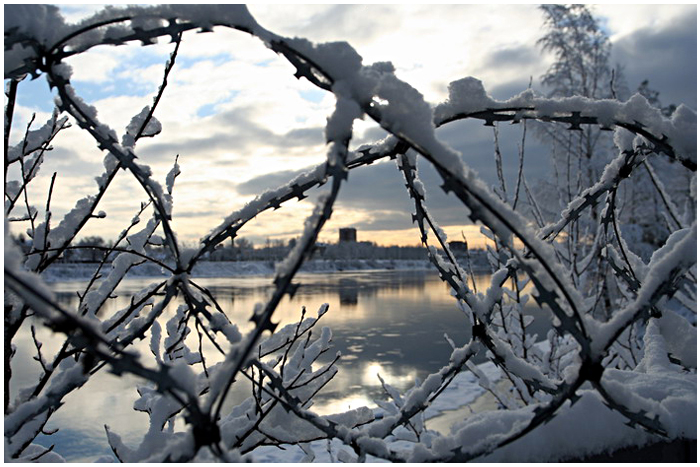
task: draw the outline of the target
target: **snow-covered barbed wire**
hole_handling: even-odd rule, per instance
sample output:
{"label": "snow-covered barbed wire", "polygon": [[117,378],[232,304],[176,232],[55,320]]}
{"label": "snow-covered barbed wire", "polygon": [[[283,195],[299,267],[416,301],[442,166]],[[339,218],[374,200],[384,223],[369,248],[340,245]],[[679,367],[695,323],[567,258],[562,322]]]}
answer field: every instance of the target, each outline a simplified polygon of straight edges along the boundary
{"label": "snow-covered barbed wire", "polygon": [[[360,462],[370,456],[391,461],[467,461],[506,452],[531,433],[550,437],[548,421],[567,418],[580,398],[660,437],[696,438],[687,414],[696,412],[696,359],[674,341],[695,344],[696,222],[682,215],[647,160],[662,154],[696,175],[696,113],[681,104],[669,119],[638,94],[624,102],[576,97],[560,99],[541,98],[530,89],[504,102],[490,98],[479,80],[470,77],[449,84],[449,100],[432,107],[415,88],[397,78],[390,62],[364,65],[358,53],[347,43],[318,44],[279,36],[259,25],[243,5],[172,5],[108,8],[76,25],[67,25],[54,6],[14,5],[5,9],[5,80],[9,80],[5,118],[5,222],[30,221],[30,247],[23,252],[5,237],[5,453],[10,459],[35,460],[49,454],[33,442],[69,392],[78,391],[102,367],[116,374],[128,373],[144,378],[134,409],[148,413],[150,426],[138,447],[129,447],[106,425],[106,438],[120,461],[238,460],[259,446],[297,444],[311,458],[310,441],[336,438],[354,452],[340,451],[337,458]],[[381,419],[365,408],[323,418],[309,408],[316,394],[337,374],[336,359],[321,365],[318,358],[331,349],[331,331],[314,329],[327,310],[278,330],[273,318],[283,296],[295,292],[294,276],[311,252],[350,171],[386,158],[396,159],[416,211],[410,213],[429,258],[471,323],[462,333],[468,344],[455,347],[446,365],[403,394],[381,381],[392,402]],[[295,67],[295,75],[336,96],[336,106],[326,125],[327,157],[323,164],[275,189],[263,193],[202,237],[198,250],[183,253],[172,225],[172,191],[180,170],[177,160],[162,186],[138,156],[138,139],[157,136],[162,126],[154,116],[186,31],[212,32],[216,25],[253,35]],[[435,132],[438,127],[469,119],[483,120],[486,125],[533,120],[578,131],[584,125],[614,131],[618,153],[595,183],[571,197],[554,222],[546,223],[522,173],[523,152],[512,204],[502,173],[496,132],[496,161],[501,187],[492,191]],[[244,334],[210,292],[193,281],[189,273],[206,254],[238,233],[256,215],[298,198],[331,180],[330,186],[304,224],[302,238],[275,270],[274,290],[268,302],[252,312],[253,329]],[[176,44],[152,105],[135,112],[122,137],[97,119],[97,110],[80,97],[70,83],[72,72],[64,60],[99,45],[117,45],[137,41],[146,46],[166,37]],[[119,254],[104,277],[97,269],[75,310],[63,310],[40,280],[40,273],[76,244],[76,239],[95,212],[121,167],[139,183],[148,201],[108,252]],[[68,114],[107,154],[95,194],[79,200],[56,226],[52,226],[49,191],[43,223],[35,224],[38,212],[27,197],[27,187],[37,176],[40,164],[68,122]],[[461,201],[467,218],[482,225],[492,242],[493,273],[488,291],[479,292],[452,252],[446,236],[425,204],[428,191],[417,175],[417,157],[427,159],[442,179],[441,189]],[[631,251],[620,232],[620,207],[616,202],[619,185],[644,168],[663,203],[670,235],[646,262]],[[503,408],[458,422],[449,436],[426,429],[422,414],[461,372],[472,372],[501,403]],[[10,148],[8,143],[18,85],[26,75],[44,76],[58,94],[56,112],[40,130],[27,129],[22,143]],[[134,294],[128,306],[106,317],[100,312],[131,268],[144,261],[158,265],[169,277]],[[28,325],[42,372],[38,383],[21,390],[11,402],[13,340]],[[385,140],[350,151],[353,121],[366,115],[391,134]],[[536,344],[525,308],[530,297],[550,313],[551,327],[544,345]],[[588,211],[593,213],[592,239],[581,243],[582,260],[560,242]],[[35,316],[48,328],[66,336],[56,356],[46,356],[30,319]],[[482,350],[498,368],[509,389],[498,388],[471,360]],[[244,380],[251,383],[251,397],[231,408],[227,402],[232,385]],[[150,335],[151,363],[130,348],[133,341]],[[516,210],[520,185],[524,188],[535,223]],[[149,254],[149,242],[169,248],[174,266]],[[154,213],[140,231],[131,233],[148,206]],[[19,163],[21,180],[7,181],[8,166]],[[411,432],[409,444],[394,444],[401,429]],[[165,311],[179,297],[183,302],[172,315]],[[693,314],[689,321],[678,313],[681,308]],[[175,429],[178,417],[185,425],[184,432]],[[662,381],[673,382],[664,390],[656,386]],[[526,295],[524,278],[534,289]]]}

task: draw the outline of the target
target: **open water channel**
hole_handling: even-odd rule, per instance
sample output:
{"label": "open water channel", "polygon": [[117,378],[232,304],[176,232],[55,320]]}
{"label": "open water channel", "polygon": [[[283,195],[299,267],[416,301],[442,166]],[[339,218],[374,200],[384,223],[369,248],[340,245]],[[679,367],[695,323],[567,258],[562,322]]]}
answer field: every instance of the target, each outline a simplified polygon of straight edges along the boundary
{"label": "open water channel", "polygon": [[[330,327],[333,333],[333,347],[325,359],[330,361],[338,351],[342,355],[337,365],[340,371],[316,398],[313,410],[322,414],[330,414],[361,406],[374,406],[373,400],[385,399],[377,373],[388,383],[402,391],[411,387],[417,378],[422,379],[445,364],[452,350],[444,337],[446,333],[458,346],[464,343],[468,320],[457,307],[446,286],[433,271],[396,271],[348,272],[298,275],[296,281],[303,284],[293,298],[286,297],[279,307],[274,320],[286,324],[298,321],[302,307],[306,307],[308,316],[314,316],[321,305],[328,302],[329,310],[317,325]],[[133,403],[137,396],[134,379],[127,377],[118,378],[102,370],[82,388],[66,398],[66,404],[53,416],[46,428],[62,427],[57,433],[43,440],[41,444],[56,444],[55,451],[71,461],[90,461],[109,452],[103,424],[120,435],[127,444],[137,445],[148,424],[147,415],[133,410]],[[196,278],[199,284],[209,289],[230,318],[245,331],[253,327],[249,320],[256,303],[265,301],[272,291],[270,277]],[[29,333],[19,343],[13,366],[14,374],[20,382],[30,383],[36,380],[38,369],[31,360],[33,345]],[[150,283],[153,279],[130,279],[123,282],[117,292],[119,296],[109,304],[116,310],[126,305],[130,296]],[[75,309],[77,298],[75,292],[86,286],[80,282],[60,282],[52,285],[59,301],[68,309]],[[50,335],[40,337],[45,345],[43,351],[47,353],[56,345]],[[488,286],[489,276],[477,277],[477,288],[483,292]],[[145,340],[138,347],[143,354],[150,354]],[[240,390],[233,398],[250,395],[249,388]]]}

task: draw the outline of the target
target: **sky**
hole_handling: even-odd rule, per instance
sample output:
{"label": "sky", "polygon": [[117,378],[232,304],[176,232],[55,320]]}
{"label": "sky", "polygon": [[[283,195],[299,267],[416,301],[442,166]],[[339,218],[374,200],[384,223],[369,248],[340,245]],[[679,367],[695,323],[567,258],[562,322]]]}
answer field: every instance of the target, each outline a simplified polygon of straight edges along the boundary
{"label": "sky", "polygon": [[[334,97],[295,77],[292,65],[244,33],[217,28],[214,33],[185,33],[164,97],[155,114],[164,127],[160,136],[139,141],[135,153],[163,184],[177,154],[181,172],[174,189],[173,225],[181,242],[193,244],[229,215],[266,189],[273,189],[325,160],[324,126],[334,107]],[[391,60],[399,77],[421,92],[429,103],[437,104],[446,98],[448,83],[470,75],[479,79],[493,98],[506,100],[531,86],[544,92],[539,80],[553,61],[537,47],[537,40],[544,34],[542,14],[534,4],[444,5],[251,5],[248,9],[262,26],[280,35],[304,37],[314,42],[347,41],[363,58],[363,64]],[[591,5],[591,9],[612,41],[612,63],[621,65],[630,90],[647,78],[651,87],[659,91],[662,105],[683,103],[697,110],[697,5],[625,5]],[[152,102],[173,46],[165,41],[156,45],[101,46],[68,60],[74,72],[72,81],[77,93],[99,109],[99,118],[121,134],[133,115]],[[412,205],[394,161],[385,161],[352,171],[320,240],[336,242],[339,227],[356,227],[359,240],[383,244],[418,245],[421,237],[411,221]],[[104,155],[77,126],[60,133],[30,193],[38,209],[45,205],[51,173],[58,173],[51,205],[56,220],[82,197],[96,192],[95,178],[101,174]],[[438,137],[462,153],[464,161],[490,185],[496,185],[493,130],[478,123],[459,122],[438,130]],[[121,173],[99,208],[107,213],[106,219],[91,219],[83,233],[113,239],[129,222],[147,196],[126,173]],[[427,191],[428,207],[452,240],[461,240],[463,233],[473,247],[484,244],[478,226],[470,225],[464,207],[442,193],[438,175],[425,163],[418,166]],[[321,188],[304,201],[286,203],[281,209],[260,215],[239,234],[261,246],[267,239],[284,241],[299,235]],[[21,82],[11,142],[17,143],[33,113],[40,123],[49,117],[53,99],[44,78]],[[532,186],[549,175],[549,145],[529,132],[525,147],[525,175]],[[509,191],[514,188],[521,128],[500,126],[499,137]],[[351,148],[383,138],[386,133],[370,120],[356,121]],[[76,21],[100,9],[100,5],[59,5],[67,21]]]}

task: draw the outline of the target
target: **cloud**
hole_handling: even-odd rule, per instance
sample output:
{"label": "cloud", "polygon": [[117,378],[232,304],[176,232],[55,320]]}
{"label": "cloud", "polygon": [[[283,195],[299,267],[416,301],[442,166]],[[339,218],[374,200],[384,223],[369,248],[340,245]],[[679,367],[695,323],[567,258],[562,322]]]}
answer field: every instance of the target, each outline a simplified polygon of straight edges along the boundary
{"label": "cloud", "polygon": [[68,23],[76,23],[85,18],[91,16],[104,8],[107,4],[64,4],[60,5],[61,14],[62,14]]}
{"label": "cloud", "polygon": [[197,218],[201,219],[202,217],[206,217],[215,216],[220,214],[220,212],[213,210],[207,210],[201,211],[197,210],[181,211],[174,209],[173,213],[178,219],[185,218]]}
{"label": "cloud", "polygon": [[613,42],[640,29],[649,28],[667,28],[671,26],[681,17],[691,15],[695,16],[698,8],[693,4],[599,4],[592,6],[592,10],[604,29],[610,36]]}
{"label": "cloud", "polygon": [[[61,175],[72,174],[99,174],[105,169],[101,161],[82,158],[78,151],[65,146],[58,146],[47,152],[45,158],[53,161],[56,169]],[[91,185],[94,186],[94,181],[90,181]]]}
{"label": "cloud", "polygon": [[366,220],[365,220],[352,225],[361,231],[404,230],[412,227],[412,220],[411,213],[407,211],[396,211],[374,210]]}
{"label": "cloud", "polygon": [[[294,77],[294,67],[247,34],[218,27],[211,34],[185,33],[174,70],[155,116],[164,124],[161,136],[139,142],[136,149],[141,162],[150,165],[156,179],[162,181],[178,153],[182,172],[175,189],[175,213],[182,238],[195,238],[261,191],[279,186],[308,168],[326,160],[324,127],[335,102],[334,96]],[[262,26],[282,35],[306,37],[314,41],[344,40],[354,46],[367,63],[392,60],[399,76],[421,92],[430,103],[445,99],[449,82],[469,75],[480,78],[493,98],[506,99],[526,89],[532,76],[535,89],[551,58],[541,54],[535,43],[542,34],[542,16],[535,5],[251,5],[250,10]],[[595,8],[614,38],[613,59],[623,64],[632,89],[644,79],[661,92],[662,102],[696,104],[696,6],[616,6],[599,5]],[[100,119],[121,134],[133,115],[151,102],[162,80],[164,64],[174,46],[164,43],[153,46],[100,47],[74,60],[76,91],[98,107]],[[412,205],[393,160],[354,170],[343,188],[330,228],[350,222],[370,231],[410,229]],[[76,197],[94,192],[94,176],[99,175],[104,154],[96,149],[94,141],[67,133],[56,140],[57,158],[47,164],[42,174],[57,170],[61,184],[54,205],[58,213],[72,207]],[[478,122],[454,122],[437,131],[440,139],[463,154],[464,161],[490,186],[496,184],[492,130]],[[464,226],[466,209],[439,189],[440,177],[426,162],[419,163],[420,175],[428,190],[428,204],[444,226]],[[300,231],[309,202],[282,209],[250,226],[247,234],[261,236]],[[135,207],[146,194],[123,173],[113,187],[114,195],[103,202],[116,215],[99,224],[124,227],[134,208],[121,209],[118,203],[133,200]],[[549,173],[549,147],[536,138],[532,125],[528,124],[525,174],[531,183]],[[502,124],[499,128],[505,175],[511,194],[515,182],[521,127]],[[20,84],[21,99],[12,141],[33,110],[50,111],[51,107],[40,104],[38,95],[51,99],[45,83]],[[356,123],[352,147],[381,139],[386,133],[369,119]],[[72,20],[87,11],[70,6]],[[37,183],[40,192],[46,194],[46,184]],[[74,193],[64,187],[80,187]]]}
{"label": "cloud", "polygon": [[[335,228],[352,226],[364,231],[394,230],[411,228],[412,203],[405,188],[403,178],[399,172],[394,161],[379,162],[367,167],[362,167],[352,170],[346,182],[342,186],[335,208],[335,212],[326,231],[333,232]],[[313,167],[309,167],[301,170],[284,171],[262,175],[238,185],[237,189],[239,193],[247,195],[258,194],[265,190],[282,186],[290,180]],[[309,192],[311,203],[319,193],[328,189],[324,187]]]}
{"label": "cloud", "polygon": [[487,69],[510,69],[517,67],[529,66],[533,63],[535,63],[541,59],[532,45],[520,45],[498,49],[494,51],[487,57],[482,66]]}
{"label": "cloud", "polygon": [[[540,31],[538,27],[510,27],[514,23],[521,25],[539,24],[540,16],[535,5],[425,5],[404,4],[400,5],[349,5],[321,6],[317,5],[286,7],[279,5],[271,7],[254,5],[249,8],[262,25],[285,35],[306,37],[315,42],[340,40],[349,42],[363,58],[365,64],[380,61],[391,61],[397,69],[397,75],[423,93],[428,101],[437,102],[447,97],[447,83],[467,76],[476,76],[490,83],[496,83],[511,73],[525,72],[527,77],[538,70],[531,67],[524,70],[522,65],[510,67],[510,73],[483,66],[490,60],[493,50],[504,50],[532,44],[533,50]],[[289,21],[293,16],[299,21]]]}
{"label": "cloud", "polygon": [[[181,136],[178,140],[161,142],[157,139],[147,143],[137,152],[152,161],[171,160],[175,153],[183,156],[210,159],[230,165],[246,165],[246,154],[262,148],[269,148],[274,150],[279,157],[287,153],[291,153],[293,149],[300,148],[306,149],[325,144],[324,131],[321,127],[296,128],[281,134],[275,133],[271,129],[260,125],[250,118],[249,109],[239,108],[238,109],[208,117],[212,120],[210,124],[204,122]],[[239,158],[232,160],[221,153],[236,154]],[[207,128],[216,128],[213,132]],[[219,130],[222,126],[227,129]]]}
{"label": "cloud", "polygon": [[316,127],[314,128],[302,128],[294,129],[286,133],[276,144],[281,147],[287,146],[291,144],[293,146],[312,146],[317,145],[321,142],[325,141],[325,129],[320,127]]}
{"label": "cloud", "polygon": [[[352,170],[347,181],[342,187],[337,203],[339,207],[361,213],[362,220],[356,224],[365,230],[407,229],[411,227],[411,214],[416,211],[413,202],[409,197],[403,178],[394,161],[384,161]],[[462,152],[464,161],[489,187],[497,184],[494,150],[493,129],[475,121],[451,123],[438,130],[439,137],[450,146]],[[466,208],[453,196],[448,196],[439,188],[443,181],[430,163],[419,158],[419,176],[427,190],[427,203],[436,219],[443,225],[465,225],[468,221]],[[510,196],[512,196],[516,181],[518,168],[518,146],[521,131],[520,126],[500,125],[501,147],[504,164],[503,170]],[[236,190],[242,195],[256,195],[268,189],[273,189],[283,185],[299,175],[314,168],[310,166],[302,169],[278,171],[254,177],[238,185]],[[531,183],[545,176],[548,170],[549,153],[542,144],[531,136],[526,143],[526,158],[529,165],[525,175]]]}
{"label": "cloud", "polygon": [[68,58],[67,61],[71,66],[74,72],[72,78],[72,82],[78,82],[103,83],[110,79],[111,75],[115,74],[117,69],[130,61],[136,53],[133,46],[128,47],[98,47],[84,53]]}
{"label": "cloud", "polygon": [[[538,82],[534,77],[528,77],[523,76],[517,78],[512,81],[506,82],[491,87],[486,91],[490,96],[497,100],[507,100],[521,93],[526,90],[531,86],[531,88],[537,91],[539,89]],[[532,83],[530,83],[530,78],[532,78]]]}
{"label": "cloud", "polygon": [[685,104],[693,108],[697,108],[697,17],[695,13],[680,15],[673,20],[659,26],[643,27],[617,40],[613,46],[613,60],[623,64],[625,75],[633,92],[643,80],[648,79],[652,88],[660,91],[660,98],[663,103]]}
{"label": "cloud", "polygon": [[[253,4],[249,8],[251,12],[265,28],[271,28],[281,34],[291,37],[297,36],[306,37],[315,42],[346,41],[357,44],[364,44],[371,43],[375,39],[401,27],[402,19],[404,15],[398,14],[395,7],[384,5],[280,5],[270,6]],[[288,21],[291,16],[298,17],[300,21]],[[387,21],[388,17],[394,20]]]}
{"label": "cloud", "polygon": [[312,167],[308,167],[304,169],[294,170],[289,170],[274,172],[258,176],[237,185],[237,192],[243,195],[255,195],[261,193],[267,189],[273,189],[281,186],[300,175],[312,169]]}
{"label": "cloud", "polygon": [[[338,203],[343,206],[372,211],[376,209],[394,211],[407,209],[410,205],[403,179],[393,160],[386,162],[377,162],[369,166],[356,168],[350,172],[347,182],[342,185]],[[259,194],[265,190],[279,187],[301,174],[313,169],[315,167],[312,166],[297,170],[289,170],[271,173],[255,177],[238,185],[237,190],[240,194],[247,195]]]}

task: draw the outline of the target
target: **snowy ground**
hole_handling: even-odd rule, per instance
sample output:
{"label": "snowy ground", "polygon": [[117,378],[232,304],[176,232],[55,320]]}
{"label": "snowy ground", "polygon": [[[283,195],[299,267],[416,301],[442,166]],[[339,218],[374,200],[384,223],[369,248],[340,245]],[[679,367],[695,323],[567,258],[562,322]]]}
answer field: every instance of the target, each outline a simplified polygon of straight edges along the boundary
{"label": "snowy ground", "polygon": [[[583,390],[578,393],[582,397],[573,405],[567,402],[551,421],[537,428],[525,436],[492,454],[478,458],[476,462],[549,462],[574,461],[600,454],[610,454],[622,448],[637,448],[664,441],[639,428],[633,429],[628,424],[629,420],[605,406],[598,394],[592,390]],[[475,446],[489,442],[490,433],[502,429],[504,423],[515,425],[531,416],[528,408],[510,411],[496,410],[496,402],[493,396],[480,387],[473,374],[462,372],[426,412],[426,425],[429,429],[464,440],[465,445]],[[317,441],[309,444],[314,456],[309,456],[297,446],[271,447],[262,447],[253,451],[251,459],[255,462],[323,462],[354,461],[352,450],[336,439],[330,441]],[[696,418],[692,409],[688,417],[679,417],[677,427],[686,430],[683,438],[696,439]],[[402,434],[410,438],[411,433],[401,433],[397,431],[393,441],[387,440],[390,448],[396,450],[411,450],[415,444],[401,439]],[[499,371],[491,362],[478,366],[492,379],[498,378]],[[675,393],[681,399],[695,398],[691,391],[680,390]],[[368,456],[367,462],[379,462],[383,460]]]}
{"label": "snowy ground", "polygon": [[[581,391],[581,399],[572,406],[567,403],[553,420],[495,453],[475,460],[483,462],[553,462],[579,459],[592,455],[609,453],[624,447],[640,447],[660,440],[639,429],[633,429],[626,425],[628,420],[607,408],[593,390]],[[472,426],[463,436],[469,438],[469,444],[475,445],[481,442],[488,442],[489,433],[504,423],[515,423],[522,417],[530,416],[527,409],[512,411],[496,411],[496,400],[479,385],[472,373],[461,373],[444,393],[440,395],[426,412],[426,426],[445,435],[450,435],[450,427],[458,428]],[[251,459],[255,462],[326,462],[353,461],[352,450],[335,438],[330,443],[325,440],[310,443],[313,460],[298,446],[262,447],[253,451]],[[414,443],[400,439],[402,434],[410,438],[410,433],[397,430],[397,434],[389,445],[393,450],[410,449]],[[491,362],[478,366],[491,380],[498,379],[499,371]],[[382,460],[367,456],[369,462],[382,462]],[[381,410],[376,408],[375,413],[381,415]]]}
{"label": "snowy ground", "polygon": [[[477,458],[476,462],[549,462],[574,461],[600,454],[610,454],[620,449],[642,447],[665,440],[646,432],[639,427],[630,427],[628,419],[607,407],[598,393],[585,385],[578,393],[580,397],[575,404],[566,402],[553,419],[519,439],[489,455]],[[499,432],[505,426],[516,426],[532,417],[531,409],[497,410],[497,402],[493,395],[480,386],[475,375],[470,372],[463,372],[458,375],[450,385],[425,412],[426,427],[459,441],[465,446],[475,447],[489,442],[490,434]],[[674,438],[694,440],[697,435],[696,376],[690,373],[683,377],[673,376],[657,368],[646,372],[608,370],[604,379],[611,389],[615,383],[620,384],[629,402],[636,400],[632,405],[638,408],[650,403],[657,404],[656,410]],[[352,450],[337,440],[312,442],[310,446],[314,462],[353,461]],[[256,462],[295,462],[312,460],[300,447],[286,446],[284,450],[276,447],[264,447],[254,450],[252,459]],[[494,384],[501,383],[501,389],[505,389],[507,381],[503,380],[501,371],[491,362],[478,365],[479,370]],[[411,450],[415,444],[401,439],[403,433],[410,440],[412,433],[397,430],[393,441],[387,439],[390,448],[397,450]],[[660,391],[666,393],[661,402],[654,401]],[[547,342],[539,342],[538,347],[547,347]],[[378,462],[382,460],[368,457],[369,462]],[[381,409],[376,409],[375,414],[381,417]]]}

